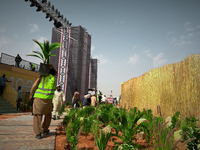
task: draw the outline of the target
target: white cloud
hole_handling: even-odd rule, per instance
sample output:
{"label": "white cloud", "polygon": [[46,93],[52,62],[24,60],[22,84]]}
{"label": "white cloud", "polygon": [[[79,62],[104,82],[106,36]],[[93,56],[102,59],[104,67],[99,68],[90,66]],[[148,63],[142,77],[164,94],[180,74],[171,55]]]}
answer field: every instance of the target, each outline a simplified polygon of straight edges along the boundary
{"label": "white cloud", "polygon": [[151,54],[149,49],[148,49],[143,52],[147,57],[152,57],[152,54]]}
{"label": "white cloud", "polygon": [[13,36],[14,38],[18,38],[18,35],[14,33]]}
{"label": "white cloud", "polygon": [[194,35],[194,33],[188,33],[187,35],[183,35],[179,38],[174,38],[176,37],[171,38],[171,43],[177,46],[189,45],[193,42],[188,39],[192,38]]}
{"label": "white cloud", "polygon": [[0,47],[9,43],[9,40],[5,37],[0,37]]}
{"label": "white cloud", "polygon": [[163,58],[164,56],[164,54],[163,53],[159,53],[156,57],[153,58],[153,62],[154,68],[160,67],[166,64],[168,60]]}
{"label": "white cloud", "polygon": [[0,26],[0,33],[3,33],[7,30],[5,28],[1,28]]}
{"label": "white cloud", "polygon": [[173,32],[168,32],[167,35],[169,35],[173,34]]}
{"label": "white cloud", "polygon": [[184,25],[184,28],[187,32],[194,31],[194,28],[188,27],[191,23],[190,22],[186,22]]}
{"label": "white cloud", "polygon": [[104,56],[101,54],[100,55],[96,55],[92,58],[96,58],[98,60],[99,64],[106,64],[108,61],[108,59]]}
{"label": "white cloud", "polygon": [[47,38],[42,36],[38,36],[37,41],[38,41],[42,43],[47,40],[49,40]]}
{"label": "white cloud", "polygon": [[[47,40],[49,40],[45,37],[41,36],[39,36],[36,40],[41,43],[42,43]],[[34,42],[33,45],[33,50],[30,51],[41,49],[40,48],[38,44]]]}
{"label": "white cloud", "polygon": [[187,22],[183,25],[186,26],[187,26],[191,24],[190,22]]}
{"label": "white cloud", "polygon": [[135,54],[133,57],[130,57],[128,63],[134,65],[139,61],[139,56]]}
{"label": "white cloud", "polygon": [[34,23],[35,24],[29,24],[30,28],[30,33],[37,32],[39,31],[39,26],[38,25]]}
{"label": "white cloud", "polygon": [[95,46],[93,45],[91,45],[91,51],[92,53],[95,49]]}
{"label": "white cloud", "polygon": [[195,29],[191,28],[185,28],[185,30],[189,32],[189,31],[193,31]]}

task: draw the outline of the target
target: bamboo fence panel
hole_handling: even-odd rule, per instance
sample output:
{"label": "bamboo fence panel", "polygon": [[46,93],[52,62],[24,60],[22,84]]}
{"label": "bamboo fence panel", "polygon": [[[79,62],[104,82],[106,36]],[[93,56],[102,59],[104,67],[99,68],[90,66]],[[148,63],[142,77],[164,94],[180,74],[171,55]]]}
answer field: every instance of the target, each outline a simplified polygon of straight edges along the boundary
{"label": "bamboo fence panel", "polygon": [[174,63],[163,66],[156,69],[152,69],[146,73],[142,75],[137,78],[136,77],[129,80],[121,85],[121,105],[123,108],[126,103],[126,108],[132,107],[136,107],[141,110],[144,108],[147,109],[151,109],[154,115],[157,116],[157,105],[160,105],[162,113],[165,114],[165,117],[170,116],[174,116],[175,112],[180,111],[182,118],[189,117],[192,115],[199,119],[200,111],[200,54],[195,55],[190,55],[182,61],[177,63]]}

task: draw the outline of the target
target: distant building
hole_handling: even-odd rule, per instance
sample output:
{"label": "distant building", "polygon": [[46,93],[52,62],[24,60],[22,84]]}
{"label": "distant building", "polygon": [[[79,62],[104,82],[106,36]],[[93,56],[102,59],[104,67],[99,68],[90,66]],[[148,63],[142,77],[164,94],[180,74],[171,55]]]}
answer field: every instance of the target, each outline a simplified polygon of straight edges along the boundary
{"label": "distant building", "polygon": [[89,87],[87,88],[92,89],[97,89],[97,59],[91,59],[90,62],[90,72],[89,79],[90,77],[89,82]]}
{"label": "distant building", "polygon": [[[59,42],[63,43],[62,47],[55,49],[57,50],[52,51],[52,53],[57,55],[50,58],[50,63],[53,64],[58,71],[59,76],[58,77],[58,84],[60,84],[66,95],[66,100],[67,102],[71,102],[75,88],[77,88],[80,93],[82,97],[88,92],[88,88],[92,87],[91,86],[90,84],[94,82],[96,83],[98,78],[94,81],[93,77],[94,73],[94,69],[96,72],[97,75],[97,64],[96,66],[96,70],[93,65],[93,61],[90,59],[91,55],[91,36],[87,33],[85,29],[80,26],[75,26],[77,27],[61,28],[60,29],[54,28],[52,30],[52,42]],[[90,71],[90,66],[93,66],[93,67]],[[65,32],[68,34],[63,34],[65,29]],[[93,71],[93,73],[89,72]],[[89,80],[91,79],[92,81]]]}

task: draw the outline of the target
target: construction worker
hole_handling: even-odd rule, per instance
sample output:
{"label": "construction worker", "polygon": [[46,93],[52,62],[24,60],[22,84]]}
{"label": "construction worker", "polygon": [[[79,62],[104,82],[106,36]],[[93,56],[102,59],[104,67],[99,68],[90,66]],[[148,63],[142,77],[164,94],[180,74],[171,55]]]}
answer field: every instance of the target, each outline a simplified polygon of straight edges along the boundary
{"label": "construction worker", "polygon": [[15,58],[15,66],[18,67],[19,67],[20,63],[22,60],[22,59],[18,53],[17,56]]}
{"label": "construction worker", "polygon": [[[34,98],[33,109],[33,129],[35,134],[36,134],[35,138],[40,139],[42,138],[41,134],[47,134],[51,131],[47,128],[49,128],[51,122],[52,112],[51,114],[52,108],[52,101],[54,94],[55,89],[56,91],[56,84],[57,80],[56,75],[57,77],[57,72],[55,68],[51,65],[50,64],[51,68],[48,76],[40,76],[34,83],[30,92],[30,100],[31,102]],[[42,118],[44,114],[45,116],[43,123],[42,122]]]}
{"label": "construction worker", "polygon": [[35,71],[35,64],[31,63],[30,62],[30,67],[32,71]]}
{"label": "construction worker", "polygon": [[[54,93],[53,104],[53,114],[52,112],[53,116],[53,119],[56,120],[56,115],[58,119],[60,119],[61,114],[59,113],[59,109],[60,109],[65,100],[65,96],[63,91],[61,90],[61,86],[59,85],[57,85],[56,90]],[[58,113],[58,117],[56,114]]]}
{"label": "construction worker", "polygon": [[[81,98],[81,96],[77,89],[75,89],[74,95],[72,99],[72,108],[74,108],[74,105],[76,106],[76,109],[79,107],[80,98]],[[76,105],[75,104],[76,104]]]}

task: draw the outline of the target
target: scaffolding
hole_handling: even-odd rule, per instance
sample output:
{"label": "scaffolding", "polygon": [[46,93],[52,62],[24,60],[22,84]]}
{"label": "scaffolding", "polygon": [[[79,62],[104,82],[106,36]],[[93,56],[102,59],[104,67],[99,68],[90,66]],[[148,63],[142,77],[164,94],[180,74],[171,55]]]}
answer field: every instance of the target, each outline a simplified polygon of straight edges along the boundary
{"label": "scaffolding", "polygon": [[[50,64],[51,62],[55,67],[57,69],[66,70],[65,79],[66,77],[64,88],[62,88],[66,94],[66,101],[70,103],[73,96],[75,88],[76,90],[77,88],[80,93],[82,98],[88,91],[89,84],[90,82],[89,78],[90,72],[89,74],[90,69],[91,45],[91,36],[87,33],[85,29],[80,26],[75,26],[77,27],[69,27],[68,30],[68,41],[65,45],[64,43],[63,45],[68,47],[66,55],[63,56],[61,52],[62,52],[59,48],[53,51],[52,53],[56,54],[56,57],[52,57],[50,60]],[[52,42],[59,42],[63,43],[61,34],[57,32],[57,29],[53,28],[52,35]],[[65,63],[66,65],[67,66],[62,65],[64,69],[59,68],[62,66],[59,62],[63,57],[66,61]],[[76,38],[76,41],[72,40]],[[60,80],[57,81],[60,82]]]}

